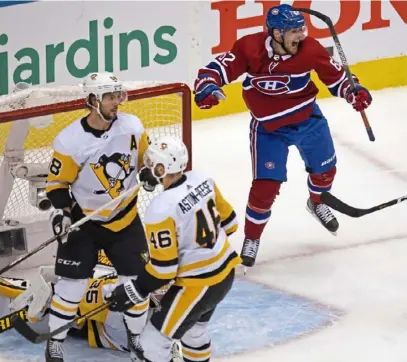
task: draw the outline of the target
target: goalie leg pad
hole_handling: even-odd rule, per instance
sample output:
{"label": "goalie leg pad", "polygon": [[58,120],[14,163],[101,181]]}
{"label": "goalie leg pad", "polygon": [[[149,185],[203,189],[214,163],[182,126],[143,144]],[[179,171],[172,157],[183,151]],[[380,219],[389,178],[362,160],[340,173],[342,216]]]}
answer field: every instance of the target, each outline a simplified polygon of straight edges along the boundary
{"label": "goalie leg pad", "polygon": [[310,173],[308,177],[308,187],[310,195],[310,199],[315,202],[320,204],[322,202],[320,198],[321,193],[330,191],[336,174],[336,165],[326,172],[319,174]]}
{"label": "goalie leg pad", "polygon": [[10,302],[9,307],[11,311],[16,311],[28,306],[28,311],[27,315],[28,319],[32,321],[36,321],[42,318],[44,310],[47,308],[47,305],[52,295],[52,289],[49,282],[48,284],[40,273],[34,277],[30,283],[29,287],[22,293]]}
{"label": "goalie leg pad", "polygon": [[279,181],[267,179],[253,179],[249,195],[249,198],[246,210],[245,229],[245,237],[251,240],[255,240],[259,239],[271,215],[271,208],[280,190],[281,182]]}
{"label": "goalie leg pad", "polygon": [[[79,304],[83,297],[88,287],[88,279],[74,279],[62,278],[57,283],[54,289],[55,293],[51,301],[51,307],[49,321],[49,326],[51,332],[71,321],[75,318]],[[55,336],[54,339],[63,340],[67,337],[68,330],[67,330]]]}

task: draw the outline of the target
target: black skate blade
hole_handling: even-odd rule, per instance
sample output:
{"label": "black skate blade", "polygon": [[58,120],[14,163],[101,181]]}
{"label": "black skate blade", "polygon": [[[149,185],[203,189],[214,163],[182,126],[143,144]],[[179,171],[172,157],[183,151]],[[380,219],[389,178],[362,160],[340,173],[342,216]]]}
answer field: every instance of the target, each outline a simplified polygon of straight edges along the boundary
{"label": "black skate blade", "polygon": [[19,334],[20,334],[25,338],[32,343],[36,344],[42,342],[42,340],[37,340],[40,335],[35,332],[31,327],[29,327],[27,323],[17,315],[13,315],[15,316],[12,316],[10,321],[13,326]]}

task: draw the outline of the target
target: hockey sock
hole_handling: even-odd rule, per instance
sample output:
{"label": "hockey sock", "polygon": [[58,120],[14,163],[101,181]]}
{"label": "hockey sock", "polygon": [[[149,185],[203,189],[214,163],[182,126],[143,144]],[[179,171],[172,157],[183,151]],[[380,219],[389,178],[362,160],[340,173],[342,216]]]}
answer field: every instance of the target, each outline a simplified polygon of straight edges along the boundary
{"label": "hockey sock", "polygon": [[308,179],[308,187],[310,195],[310,199],[315,202],[320,204],[322,202],[320,198],[320,193],[330,191],[332,187],[336,172],[336,167],[334,166],[328,171],[324,173],[320,174],[309,174]]}
{"label": "hockey sock", "polygon": [[[55,293],[52,298],[49,316],[49,322],[50,332],[72,321],[76,316],[79,304],[86,290],[88,283],[87,279],[76,280],[63,278],[57,282],[55,286]],[[56,335],[53,339],[62,341],[66,338],[68,331],[67,330]]]}
{"label": "hockey sock", "polygon": [[139,304],[135,305],[131,308],[124,312],[124,319],[127,327],[130,332],[135,335],[139,335],[142,331],[147,321],[150,299],[148,298],[147,300]]}
{"label": "hockey sock", "polygon": [[249,195],[249,198],[246,210],[245,229],[245,237],[252,240],[259,239],[263,231],[266,224],[270,218],[271,214],[271,207],[274,202],[276,197],[279,193],[281,182],[273,180],[253,180]]}
{"label": "hockey sock", "polygon": [[210,361],[211,353],[211,343],[204,344],[199,346],[191,346],[187,344],[181,340],[182,350],[183,360],[186,362],[208,362]]}

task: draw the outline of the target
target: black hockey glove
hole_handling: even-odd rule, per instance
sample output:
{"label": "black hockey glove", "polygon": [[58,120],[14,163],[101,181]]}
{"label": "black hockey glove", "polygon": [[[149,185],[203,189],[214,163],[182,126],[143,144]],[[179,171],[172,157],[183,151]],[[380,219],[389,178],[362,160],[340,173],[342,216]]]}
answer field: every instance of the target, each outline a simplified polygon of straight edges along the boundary
{"label": "black hockey glove", "polygon": [[[72,225],[71,213],[63,209],[56,209],[51,213],[50,217],[53,231],[55,236],[57,236],[61,235],[66,232],[71,225]],[[57,238],[57,241],[62,244],[64,244],[67,240],[68,235],[65,235]]]}
{"label": "black hockey glove", "polygon": [[105,302],[113,302],[109,307],[110,311],[123,312],[129,309],[135,305],[144,302],[148,296],[146,297],[142,296],[138,289],[136,284],[131,279],[125,283],[116,287],[113,291],[105,296]]}
{"label": "black hockey glove", "polygon": [[143,167],[140,171],[139,174],[139,178],[141,182],[144,182],[143,188],[148,192],[152,192],[159,183],[152,173],[151,169],[147,167]]}

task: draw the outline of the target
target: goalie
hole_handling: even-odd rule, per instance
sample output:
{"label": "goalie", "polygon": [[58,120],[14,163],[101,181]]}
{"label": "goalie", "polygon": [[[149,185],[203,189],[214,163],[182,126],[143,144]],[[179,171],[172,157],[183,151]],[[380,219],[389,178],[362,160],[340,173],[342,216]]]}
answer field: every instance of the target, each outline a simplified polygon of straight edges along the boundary
{"label": "goalie", "polygon": [[[0,334],[12,328],[9,322],[11,315],[17,312],[24,318],[28,320],[36,331],[47,332],[49,328],[48,324],[50,305],[54,291],[55,281],[54,277],[40,274],[31,281],[12,278],[0,278],[0,317]],[[109,349],[125,352],[129,352],[132,346],[128,344],[128,332],[121,314],[105,310],[76,328],[69,330],[68,335],[78,338],[87,339],[89,347]],[[118,279],[112,267],[99,266],[95,270],[94,277],[89,280],[86,292],[79,305],[78,314],[82,315],[104,303],[104,295],[113,289],[117,283]],[[150,314],[159,308],[159,301],[168,288],[165,287],[152,293],[151,300],[146,301],[146,306],[139,306],[144,309],[150,304]],[[178,345],[174,344],[172,350],[173,361],[177,362],[181,358],[178,349]],[[102,256],[101,260],[106,258]]]}

